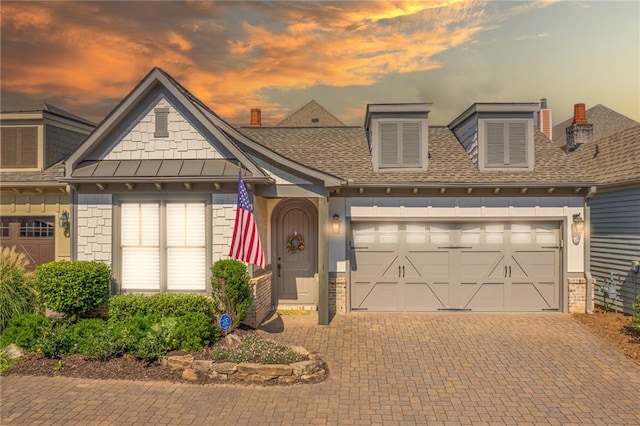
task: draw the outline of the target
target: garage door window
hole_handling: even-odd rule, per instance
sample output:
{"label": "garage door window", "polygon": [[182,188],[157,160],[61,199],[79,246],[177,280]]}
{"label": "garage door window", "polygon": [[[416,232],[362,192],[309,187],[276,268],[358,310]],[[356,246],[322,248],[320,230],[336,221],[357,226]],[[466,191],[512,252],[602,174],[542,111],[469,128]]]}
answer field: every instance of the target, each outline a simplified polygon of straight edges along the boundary
{"label": "garage door window", "polygon": [[4,237],[8,237],[9,235],[9,223],[8,219],[2,219],[0,222],[0,236]]}
{"label": "garage door window", "polygon": [[42,238],[54,236],[54,227],[52,221],[41,219],[25,219],[21,222],[20,229],[20,237]]}

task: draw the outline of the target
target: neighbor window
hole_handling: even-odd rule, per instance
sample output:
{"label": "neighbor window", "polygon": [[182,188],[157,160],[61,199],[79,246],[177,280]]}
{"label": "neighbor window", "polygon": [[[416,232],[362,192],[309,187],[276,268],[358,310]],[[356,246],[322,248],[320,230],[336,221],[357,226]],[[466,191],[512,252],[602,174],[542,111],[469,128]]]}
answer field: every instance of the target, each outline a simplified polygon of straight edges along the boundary
{"label": "neighbor window", "polygon": [[0,138],[1,142],[0,147],[1,166],[4,168],[35,168],[38,166],[37,145],[37,127],[33,126],[29,127],[4,127],[0,128]]}
{"label": "neighbor window", "polygon": [[533,146],[533,133],[531,128],[532,124],[529,120],[484,120],[484,131],[481,136],[484,136],[484,157],[483,166],[486,168],[529,168],[532,166]]}
{"label": "neighbor window", "polygon": [[120,236],[121,252],[121,286],[123,290],[170,291],[180,290],[187,291],[202,291],[206,289],[205,202],[153,202],[129,203],[121,203],[121,231]]}
{"label": "neighbor window", "polygon": [[169,108],[157,108],[154,110],[155,114],[155,128],[154,137],[159,138],[164,138],[169,136],[168,129],[168,122]]}
{"label": "neighbor window", "polygon": [[380,168],[399,167],[421,167],[421,125],[420,121],[413,121],[409,122],[380,122],[379,135],[380,145],[379,164]]}

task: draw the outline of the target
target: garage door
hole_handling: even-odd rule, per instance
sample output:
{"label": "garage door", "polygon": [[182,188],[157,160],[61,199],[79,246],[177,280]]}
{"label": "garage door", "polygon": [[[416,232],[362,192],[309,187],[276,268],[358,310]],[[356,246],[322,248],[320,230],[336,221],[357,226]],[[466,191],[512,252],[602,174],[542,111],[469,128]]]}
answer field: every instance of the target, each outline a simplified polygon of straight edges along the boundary
{"label": "garage door", "polygon": [[2,247],[7,247],[16,246],[17,251],[24,253],[31,264],[29,269],[34,269],[37,265],[55,260],[54,217],[4,217],[0,222],[0,229],[1,243]]}
{"label": "garage door", "polygon": [[530,311],[559,310],[560,235],[559,225],[554,223],[505,223],[464,224],[438,223],[380,223],[352,222],[352,242],[351,309],[374,311],[429,311],[452,310],[493,311]]}

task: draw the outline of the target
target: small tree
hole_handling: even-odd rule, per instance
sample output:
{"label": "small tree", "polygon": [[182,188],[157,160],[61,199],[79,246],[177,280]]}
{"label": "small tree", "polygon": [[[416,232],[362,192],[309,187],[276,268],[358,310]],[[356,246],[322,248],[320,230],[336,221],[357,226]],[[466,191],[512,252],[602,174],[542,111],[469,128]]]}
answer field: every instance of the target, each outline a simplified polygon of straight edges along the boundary
{"label": "small tree", "polygon": [[212,296],[216,304],[219,313],[228,313],[232,319],[232,328],[234,328],[244,319],[252,301],[252,291],[249,283],[250,279],[246,266],[241,262],[233,259],[227,259],[216,262],[211,268],[212,274]]}
{"label": "small tree", "polygon": [[27,313],[36,312],[38,308],[36,291],[33,285],[33,275],[25,270],[30,265],[25,255],[16,251],[15,246],[10,248],[6,247],[0,251],[0,330],[4,329],[8,320],[15,316]]}
{"label": "small tree", "polygon": [[42,303],[51,309],[69,316],[74,315],[77,319],[77,315],[88,312],[108,299],[111,274],[110,267],[101,262],[79,261],[59,261],[44,264],[37,267],[36,272],[36,283]]}

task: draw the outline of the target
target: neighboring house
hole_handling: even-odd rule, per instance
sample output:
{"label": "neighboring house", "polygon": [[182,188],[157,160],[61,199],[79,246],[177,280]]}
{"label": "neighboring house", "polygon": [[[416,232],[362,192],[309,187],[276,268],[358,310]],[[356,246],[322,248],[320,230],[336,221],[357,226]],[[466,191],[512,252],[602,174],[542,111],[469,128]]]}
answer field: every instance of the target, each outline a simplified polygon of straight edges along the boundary
{"label": "neighboring house", "polygon": [[29,111],[0,111],[0,191],[1,195],[0,214],[0,237],[2,246],[16,246],[18,250],[26,254],[33,268],[41,263],[70,258],[70,240],[63,227],[59,226],[61,219],[70,215],[69,196],[66,186],[57,181],[64,173],[61,161],[77,147],[95,127],[94,123],[45,103],[40,109]]}
{"label": "neighboring house", "polygon": [[[639,125],[640,123],[629,118],[600,104],[584,110],[584,117],[588,123],[593,126],[593,140],[598,140],[609,136],[620,131]],[[572,125],[576,114],[574,110],[574,116],[554,126],[553,125],[552,140],[556,146],[565,147],[567,142],[566,129]]]}
{"label": "neighboring house", "polygon": [[611,303],[611,309],[619,309],[629,314],[633,313],[632,305],[640,292],[640,123],[634,127],[613,134],[578,147],[570,156],[575,161],[592,172],[598,181],[597,191],[590,198],[588,203],[591,226],[588,265],[593,276],[596,280],[596,303],[601,306]]}
{"label": "neighboring house", "polygon": [[[252,110],[252,127],[237,129],[227,123],[162,70],[154,68],[65,162],[65,181],[73,190],[73,259],[104,260],[112,265],[117,291],[148,292],[174,291],[208,292],[212,262],[227,257],[236,207],[238,163],[249,189],[270,272],[252,270],[254,276],[271,276],[271,305],[319,308],[319,323],[328,324],[330,312],[373,311],[584,311],[590,301],[584,275],[584,237],[572,238],[571,227],[584,213],[584,198],[595,181],[587,171],[533,127],[538,103],[475,103],[446,127],[429,124],[430,104],[368,104],[364,126],[346,126],[313,101],[273,127],[260,127],[260,111]],[[295,251],[296,243],[304,241],[304,250]]]}

